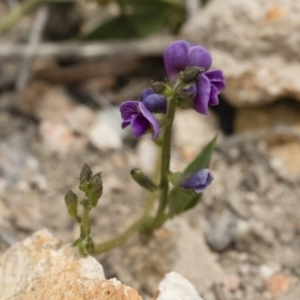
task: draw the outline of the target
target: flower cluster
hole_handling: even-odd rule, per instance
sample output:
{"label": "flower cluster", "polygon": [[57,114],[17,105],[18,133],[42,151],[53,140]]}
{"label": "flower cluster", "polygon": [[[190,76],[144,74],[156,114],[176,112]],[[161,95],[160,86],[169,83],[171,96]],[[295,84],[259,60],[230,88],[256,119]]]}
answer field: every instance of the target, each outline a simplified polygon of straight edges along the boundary
{"label": "flower cluster", "polygon": [[169,45],[164,54],[164,61],[169,80],[174,81],[180,72],[189,67],[198,67],[204,70],[198,77],[195,84],[191,87],[194,91],[195,96],[193,105],[195,110],[201,114],[208,115],[208,105],[214,106],[219,103],[218,97],[219,93],[225,89],[225,81],[221,70],[214,70],[208,71],[212,63],[212,57],[208,50],[196,44],[192,44],[185,41],[177,41]]}
{"label": "flower cluster", "polygon": [[[168,84],[159,83],[161,87],[167,87],[161,89],[156,93],[150,89],[144,90],[139,101],[128,101],[121,104],[120,110],[123,121],[121,125],[123,129],[128,126],[131,126],[134,137],[138,138],[147,133],[152,133],[152,138],[157,139],[159,135],[162,124],[158,121],[157,114],[163,114],[167,117],[170,98],[175,94],[179,95],[176,105],[182,108],[190,107],[195,109],[199,114],[208,115],[208,106],[216,106],[219,102],[218,96],[225,88],[225,82],[223,74],[221,70],[209,70],[212,64],[212,57],[209,51],[202,46],[179,40],[170,44],[165,51],[164,56],[164,63],[168,78]],[[212,173],[207,169],[202,169],[181,182],[182,189],[193,189],[197,193],[201,193],[210,184],[213,179]],[[165,91],[173,91],[170,93]]]}

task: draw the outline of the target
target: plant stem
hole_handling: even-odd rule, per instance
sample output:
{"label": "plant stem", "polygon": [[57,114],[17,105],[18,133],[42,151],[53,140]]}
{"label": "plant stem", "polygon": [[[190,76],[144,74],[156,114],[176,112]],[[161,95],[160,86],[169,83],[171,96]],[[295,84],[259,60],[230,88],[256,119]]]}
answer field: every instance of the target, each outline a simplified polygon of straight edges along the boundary
{"label": "plant stem", "polygon": [[149,215],[151,212],[154,200],[153,199],[150,195],[145,206],[143,215],[135,222],[125,231],[115,238],[111,240],[104,243],[94,245],[93,251],[90,253],[94,254],[98,254],[109,251],[110,250],[119,246],[122,244],[132,236],[135,232],[140,231],[142,230],[144,226],[148,223],[149,219]]}
{"label": "plant stem", "polygon": [[0,24],[0,36],[6,32],[8,30],[16,23],[28,12],[32,9],[38,4],[43,2],[43,0],[25,0],[20,6],[14,10],[7,16],[4,19]]}
{"label": "plant stem", "polygon": [[89,236],[90,232],[90,226],[88,216],[89,218],[90,207],[83,207],[83,210],[81,220],[81,227],[83,231],[84,235],[84,237],[85,237]]}
{"label": "plant stem", "polygon": [[168,179],[170,163],[171,153],[171,149],[172,127],[175,115],[176,107],[176,96],[174,93],[169,102],[169,105],[167,117],[167,124],[164,132],[162,145],[161,156],[160,184],[160,188],[159,207],[155,218],[151,226],[152,230],[161,226],[161,219],[163,219],[165,210],[167,203],[169,188],[169,184]]}
{"label": "plant stem", "polygon": [[94,254],[98,254],[109,251],[110,250],[117,247],[123,243],[137,231],[142,228],[143,224],[145,223],[147,219],[147,215],[144,215],[134,223],[124,232],[117,237],[107,242],[101,244],[95,245],[93,250],[92,253]]}

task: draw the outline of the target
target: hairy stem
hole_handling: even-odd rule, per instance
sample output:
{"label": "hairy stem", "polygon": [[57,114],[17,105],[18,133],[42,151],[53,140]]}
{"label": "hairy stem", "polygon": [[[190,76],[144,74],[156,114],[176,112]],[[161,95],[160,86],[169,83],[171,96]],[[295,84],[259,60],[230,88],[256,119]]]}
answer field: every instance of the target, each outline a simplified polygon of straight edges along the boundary
{"label": "hairy stem", "polygon": [[84,237],[85,237],[89,236],[90,232],[89,216],[90,208],[88,207],[84,207],[83,210],[81,220],[81,229],[82,227]]}
{"label": "hairy stem", "polygon": [[139,219],[134,223],[125,231],[117,237],[107,242],[99,244],[94,246],[94,248],[92,252],[93,254],[97,254],[101,253],[106,252],[121,245],[122,244],[136,232],[139,231],[147,220],[147,216],[145,215]]}
{"label": "hairy stem", "polygon": [[163,137],[161,157],[160,181],[160,188],[159,207],[155,218],[151,226],[151,230],[160,227],[161,221],[164,217],[165,211],[167,204],[169,188],[169,184],[168,179],[170,163],[171,153],[172,128],[175,115],[176,107],[176,98],[174,93],[170,100],[169,105],[167,117],[167,125],[166,125]]}

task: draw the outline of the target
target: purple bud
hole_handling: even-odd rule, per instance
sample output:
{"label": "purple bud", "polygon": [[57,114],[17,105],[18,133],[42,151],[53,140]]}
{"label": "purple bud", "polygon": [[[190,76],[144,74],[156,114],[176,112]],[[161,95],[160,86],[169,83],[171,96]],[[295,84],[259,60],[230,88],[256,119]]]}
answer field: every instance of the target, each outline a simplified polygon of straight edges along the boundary
{"label": "purple bud", "polygon": [[155,113],[161,113],[166,114],[167,112],[167,101],[165,97],[161,95],[155,94],[151,94],[143,99],[142,101],[143,103],[150,112]]}
{"label": "purple bud", "polygon": [[197,88],[195,84],[193,84],[189,86],[183,88],[183,91],[186,96],[188,96],[188,98],[193,99],[194,99],[197,93]]}
{"label": "purple bud", "polygon": [[202,193],[210,184],[214,178],[213,175],[209,169],[203,169],[201,170],[196,172],[186,179],[181,182],[181,186],[185,189],[194,189],[196,193]]}

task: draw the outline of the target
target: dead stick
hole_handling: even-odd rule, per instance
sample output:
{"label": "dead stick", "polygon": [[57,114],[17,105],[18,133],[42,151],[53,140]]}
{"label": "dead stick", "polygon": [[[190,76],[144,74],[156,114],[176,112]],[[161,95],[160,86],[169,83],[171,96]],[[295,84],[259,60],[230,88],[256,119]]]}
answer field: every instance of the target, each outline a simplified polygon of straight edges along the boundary
{"label": "dead stick", "polygon": [[[98,59],[112,57],[117,59],[120,57],[135,57],[135,58],[151,56],[162,56],[165,49],[174,39],[172,36],[157,36],[146,39],[128,40],[124,41],[93,43],[86,44],[78,43],[48,43],[40,44],[36,52],[36,57],[42,59]],[[4,44],[0,44],[0,60],[19,60],[23,58],[26,51],[26,45],[18,44],[10,44],[6,43]]]}

